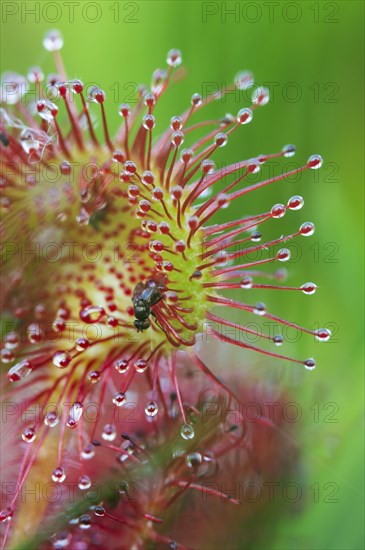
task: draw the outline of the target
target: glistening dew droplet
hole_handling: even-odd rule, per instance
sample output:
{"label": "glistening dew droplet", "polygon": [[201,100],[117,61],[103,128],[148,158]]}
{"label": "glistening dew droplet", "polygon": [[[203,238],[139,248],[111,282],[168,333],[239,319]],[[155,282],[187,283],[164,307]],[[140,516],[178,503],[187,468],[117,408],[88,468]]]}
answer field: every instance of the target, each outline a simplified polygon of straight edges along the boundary
{"label": "glistening dew droplet", "polygon": [[100,321],[105,314],[103,307],[99,306],[87,306],[80,311],[80,319],[84,322],[88,324],[96,323]]}
{"label": "glistening dew droplet", "polygon": [[69,547],[72,537],[71,533],[65,532],[60,532],[62,533],[58,533],[53,536],[53,546],[52,546],[54,550],[62,550]]}
{"label": "glistening dew droplet", "polygon": [[5,347],[10,350],[14,350],[14,349],[18,348],[20,341],[19,335],[15,332],[11,332],[7,333],[4,339],[5,341]]}
{"label": "glistening dew droplet", "polygon": [[27,442],[28,443],[32,443],[36,438],[36,433],[34,428],[30,427],[28,428],[27,428],[23,431],[22,436],[23,441]]}
{"label": "glistening dew droplet", "polygon": [[251,236],[250,240],[253,242],[260,242],[262,238],[262,234],[258,231],[253,231],[251,235]]}
{"label": "glistening dew droplet", "polygon": [[252,277],[248,276],[244,276],[240,283],[241,288],[246,289],[251,289],[253,285],[253,281]]}
{"label": "glistening dew droplet", "polygon": [[104,427],[101,435],[104,440],[109,441],[113,441],[116,437],[117,433],[115,425],[111,424],[106,424]]}
{"label": "glistening dew droplet", "polygon": [[71,428],[72,429],[76,428],[82,415],[83,411],[83,404],[80,402],[75,402],[71,407],[69,416],[67,422],[67,427]]}
{"label": "glistening dew droplet", "polygon": [[90,343],[87,339],[82,337],[82,338],[77,339],[75,345],[76,343],[76,350],[80,352],[85,350],[89,347]]}
{"label": "glistening dew droplet", "polygon": [[126,373],[129,367],[129,361],[125,359],[118,359],[114,364],[115,369],[120,373],[122,374]]}
{"label": "glistening dew droplet", "polygon": [[95,506],[93,511],[96,516],[101,517],[105,516],[105,508],[102,506]]}
{"label": "glistening dew droplet", "polygon": [[37,103],[37,110],[40,117],[50,123],[54,120],[58,113],[58,108],[56,104],[48,100],[39,100]]}
{"label": "glistening dew droplet", "polygon": [[282,335],[277,335],[273,337],[273,341],[276,346],[278,346],[282,345],[284,340]]}
{"label": "glistening dew droplet", "polygon": [[282,149],[283,154],[284,152],[284,157],[289,158],[295,155],[296,149],[295,145],[289,144],[287,145],[285,145]]}
{"label": "glistening dew droplet", "polygon": [[259,172],[260,172],[261,168],[260,162],[259,160],[254,158],[255,159],[250,159],[247,163],[247,171],[251,174],[255,174]]}
{"label": "glistening dew droplet", "polygon": [[175,67],[179,66],[182,62],[182,58],[181,51],[177,49],[172,49],[168,52],[167,57],[167,64],[171,67]]}
{"label": "glistening dew droplet", "polygon": [[91,486],[91,480],[89,476],[85,475],[84,475],[80,477],[78,481],[78,485],[79,489],[83,491],[89,489]]}
{"label": "glistening dew droplet", "polygon": [[0,87],[0,101],[8,105],[14,105],[18,103],[27,92],[29,87],[27,81],[23,76],[16,73],[10,72],[6,72],[1,76]]}
{"label": "glistening dew droplet", "polygon": [[26,377],[32,372],[32,365],[30,361],[26,359],[16,364],[12,367],[9,370],[7,375],[9,380],[12,382],[17,381]]}
{"label": "glistening dew droplet", "polygon": [[72,358],[70,354],[68,352],[59,350],[53,356],[53,364],[57,367],[61,369],[66,368],[71,362]]}
{"label": "glistening dew droplet", "polygon": [[146,416],[150,417],[154,417],[158,412],[158,406],[156,402],[154,401],[150,401],[146,404],[145,408],[145,412]]}
{"label": "glistening dew droplet", "polygon": [[286,211],[286,207],[282,204],[277,204],[273,206],[271,210],[271,216],[274,218],[281,218],[284,216],[285,216]]}
{"label": "glistening dew droplet", "polygon": [[266,311],[266,307],[264,303],[262,302],[258,302],[255,306],[253,310],[254,313],[261,316],[261,315],[265,315]]}
{"label": "glistening dew droplet", "polygon": [[134,366],[135,370],[139,373],[142,373],[146,371],[148,367],[148,364],[146,360],[142,359],[138,359],[138,360],[134,362]]}
{"label": "glistening dew droplet", "polygon": [[78,522],[80,529],[85,530],[89,529],[91,526],[91,517],[89,514],[85,514],[81,516],[80,515]]}
{"label": "glistening dew droplet", "polygon": [[0,515],[0,522],[5,522],[10,521],[13,516],[14,511],[13,507],[10,507],[10,506],[6,508],[1,510]]}
{"label": "glistening dew droplet", "polygon": [[56,30],[49,30],[44,37],[43,42],[44,48],[49,51],[56,51],[60,50],[63,46],[64,41],[60,31]]}
{"label": "glistening dew droplet", "polygon": [[300,210],[304,205],[304,200],[301,196],[297,195],[296,195],[292,197],[291,197],[288,202],[287,205],[288,209],[293,210]]}
{"label": "glistening dew droplet", "polygon": [[105,92],[103,90],[96,86],[91,86],[88,91],[88,95],[87,97],[89,102],[99,103],[100,104],[105,102],[106,96]]}
{"label": "glistening dew droplet", "polygon": [[95,455],[95,447],[91,444],[89,444],[84,447],[80,453],[82,458],[85,460],[89,460],[93,458]]}
{"label": "glistening dew droplet", "polygon": [[44,420],[44,424],[49,427],[53,427],[57,425],[59,423],[60,419],[56,412],[52,411],[48,411],[45,415]]}
{"label": "glistening dew droplet", "polygon": [[328,329],[324,328],[320,328],[315,331],[315,336],[318,341],[325,342],[329,340],[331,336],[331,331]]}
{"label": "glistening dew droplet", "polygon": [[314,294],[316,291],[317,287],[314,283],[310,282],[307,282],[301,286],[301,291],[302,289],[303,293],[310,295]]}
{"label": "glistening dew droplet", "polygon": [[290,250],[286,248],[283,248],[278,251],[276,256],[277,260],[282,261],[280,262],[285,262],[290,260],[290,256],[291,256]]}
{"label": "glistening dew droplet", "polygon": [[253,117],[253,113],[251,109],[247,108],[244,108],[240,110],[237,115],[237,119],[238,123],[242,125],[251,122]]}
{"label": "glistening dew droplet", "polygon": [[300,226],[299,230],[300,234],[306,237],[312,236],[313,235],[315,231],[315,227],[313,223],[311,222],[305,222]]}
{"label": "glistening dew droplet", "polygon": [[0,358],[2,363],[9,363],[14,361],[15,357],[14,353],[11,350],[4,347],[0,352]]}
{"label": "glistening dew droplet", "polygon": [[259,88],[255,89],[252,95],[252,102],[257,105],[262,106],[266,105],[269,101],[269,91],[267,88],[263,87],[257,87]]}
{"label": "glistening dew droplet", "polygon": [[312,358],[308,358],[304,363],[305,367],[307,370],[311,370],[315,369],[316,364],[314,359]]}
{"label": "glistening dew droplet", "polygon": [[29,153],[34,152],[38,150],[40,146],[40,141],[35,137],[34,132],[28,129],[26,129],[21,132],[20,138],[21,144],[25,152],[29,154]]}
{"label": "glistening dew droplet", "polygon": [[200,94],[196,93],[192,95],[191,102],[193,106],[193,107],[197,107],[201,105],[202,103],[202,96]]}
{"label": "glistening dew droplet", "polygon": [[312,169],[318,169],[322,167],[323,161],[322,157],[319,155],[315,154],[310,156],[307,162],[307,166]]}
{"label": "glistening dew droplet", "polygon": [[190,424],[185,423],[181,426],[180,433],[182,438],[186,440],[188,440],[193,439],[195,434],[193,426]]}
{"label": "glistening dew droplet", "polygon": [[195,452],[188,454],[186,457],[186,463],[189,468],[193,468],[199,466],[202,462],[203,458],[200,452]]}
{"label": "glistening dew droplet", "polygon": [[249,71],[242,71],[238,73],[237,73],[234,79],[235,86],[240,90],[244,90],[248,89],[253,86],[254,82],[254,78],[253,74]]}
{"label": "glistening dew droplet", "polygon": [[125,402],[126,404],[126,397],[125,393],[121,392],[116,392],[113,396],[112,400],[114,404],[118,407],[122,406]]}
{"label": "glistening dew droplet", "polygon": [[52,473],[52,480],[57,483],[62,483],[66,478],[66,474],[64,468],[59,466],[54,469]]}

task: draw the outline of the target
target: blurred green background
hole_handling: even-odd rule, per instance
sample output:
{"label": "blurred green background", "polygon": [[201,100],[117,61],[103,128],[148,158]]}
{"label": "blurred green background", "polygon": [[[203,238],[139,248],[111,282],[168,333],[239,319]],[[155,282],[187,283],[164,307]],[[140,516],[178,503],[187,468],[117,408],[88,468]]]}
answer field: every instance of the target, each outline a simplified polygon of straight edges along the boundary
{"label": "blurred green background", "polygon": [[[314,297],[273,292],[263,298],[271,311],[309,327],[327,326],[334,331],[333,341],[327,344],[316,343],[310,336],[285,349],[291,356],[316,358],[318,366],[314,372],[302,372],[291,365],[278,368],[277,362],[247,354],[257,377],[270,378],[275,373],[289,387],[301,413],[299,424],[304,470],[298,482],[303,490],[302,512],[279,525],[277,536],[271,543],[271,549],[361,549],[364,545],[362,526],[363,510],[363,241],[363,69],[363,1],[331,2],[216,2],[182,1],[160,2],[2,2],[1,69],[25,72],[31,65],[41,65],[46,72],[54,71],[51,57],[41,46],[43,34],[48,28],[59,28],[64,35],[65,45],[62,54],[70,77],[100,84],[108,95],[107,107],[111,127],[115,129],[120,119],[116,115],[118,103],[132,100],[138,82],[149,84],[152,70],[165,66],[166,52],[173,47],[182,49],[187,77],[170,89],[158,110],[158,128],[161,132],[169,118],[185,109],[192,93],[227,85],[239,70],[252,69],[258,83],[270,85],[272,98],[268,106],[258,110],[252,124],[239,130],[217,157],[218,161],[235,162],[265,152],[277,152],[287,143],[297,144],[297,155],[291,160],[303,164],[311,153],[320,153],[325,160],[321,171],[309,171],[296,181],[273,185],[246,202],[231,205],[229,215],[266,211],[276,202],[284,202],[295,193],[305,197],[305,208],[272,225],[273,235],[297,228],[300,222],[312,220],[318,229],[312,238],[297,240],[300,260],[286,265],[290,271],[289,284],[298,285],[312,280],[321,287]],[[218,117],[247,105],[247,101],[235,95],[210,107],[207,114]],[[240,352],[232,351],[232,364],[237,362]]]}

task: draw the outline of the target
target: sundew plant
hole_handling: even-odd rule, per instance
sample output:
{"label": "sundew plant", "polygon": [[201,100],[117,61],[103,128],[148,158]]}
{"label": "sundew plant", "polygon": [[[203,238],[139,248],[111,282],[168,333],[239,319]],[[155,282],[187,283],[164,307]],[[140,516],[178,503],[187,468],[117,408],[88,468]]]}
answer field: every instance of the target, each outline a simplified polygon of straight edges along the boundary
{"label": "sundew plant", "polygon": [[[246,198],[268,186],[284,186],[291,176],[322,167],[321,155],[313,154],[294,169],[259,178],[263,166],[295,156],[296,148],[291,144],[219,167],[214,160],[217,150],[228,146],[232,133],[241,135],[269,101],[269,89],[255,85],[251,71],[238,72],[230,86],[204,97],[197,92],[186,98],[186,109],[172,117],[168,128],[160,128],[156,109],[165,94],[180,94],[178,81],[182,75],[182,53],[175,48],[168,51],[164,68],[155,70],[149,87],[139,86],[137,105],[122,104],[112,113],[120,128],[112,135],[106,109],[109,94],[97,86],[87,86],[79,79],[70,79],[62,59],[63,39],[59,31],[48,31],[42,45],[54,57],[55,73],[45,76],[41,67],[30,67],[26,76],[5,72],[1,84],[1,131],[2,289],[3,334],[1,347],[3,401],[6,405],[3,442],[2,529],[4,548],[126,548],[210,548],[209,544],[223,544],[225,530],[236,549],[255,545],[265,535],[258,526],[270,504],[270,483],[296,469],[300,460],[295,429],[282,416],[286,392],[264,380],[248,378],[244,363],[239,369],[218,372],[209,363],[209,350],[223,345],[228,364],[233,361],[232,349],[237,347],[248,362],[258,356],[275,364],[287,363],[309,375],[317,365],[313,357],[298,357],[296,346],[285,341],[285,332],[253,328],[249,320],[269,321],[282,328],[291,327],[324,343],[330,339],[330,329],[301,327],[299,307],[295,319],[283,319],[268,307],[271,293],[281,293],[284,300],[296,301],[300,293],[312,297],[318,288],[314,282],[300,280],[288,286],[283,266],[290,258],[289,241],[311,237],[316,229],[311,221],[296,222],[296,212],[304,207],[301,188],[288,195],[286,204],[276,203],[257,212],[246,210]],[[252,99],[233,113],[219,112],[214,103],[236,88]],[[263,411],[268,400],[278,404],[273,414],[249,415],[246,403],[255,404]],[[279,223],[284,216],[291,217],[294,230],[284,235]],[[229,488],[238,481],[244,484],[244,493],[232,496]],[[206,105],[215,106],[215,118],[203,118]],[[263,301],[253,302],[250,291],[259,288]],[[230,215],[230,205],[239,205],[240,217]],[[284,513],[284,508],[276,504],[274,513]],[[231,320],[233,311],[239,314],[239,322]]]}

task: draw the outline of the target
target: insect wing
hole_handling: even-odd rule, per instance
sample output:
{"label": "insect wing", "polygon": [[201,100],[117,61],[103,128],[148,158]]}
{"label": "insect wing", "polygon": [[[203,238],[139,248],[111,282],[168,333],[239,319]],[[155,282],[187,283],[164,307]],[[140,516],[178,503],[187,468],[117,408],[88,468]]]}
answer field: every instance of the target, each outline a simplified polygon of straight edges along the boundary
{"label": "insect wing", "polygon": [[142,282],[141,282],[137,284],[133,292],[132,298],[132,302],[135,303],[140,297],[145,288],[145,284]]}
{"label": "insect wing", "polygon": [[150,306],[153,306],[157,304],[163,297],[160,288],[155,288],[151,293],[149,301]]}

